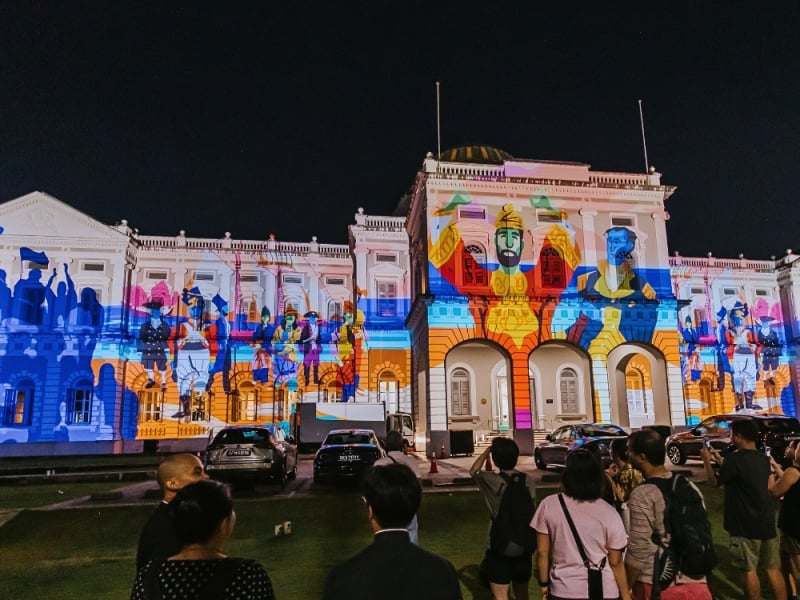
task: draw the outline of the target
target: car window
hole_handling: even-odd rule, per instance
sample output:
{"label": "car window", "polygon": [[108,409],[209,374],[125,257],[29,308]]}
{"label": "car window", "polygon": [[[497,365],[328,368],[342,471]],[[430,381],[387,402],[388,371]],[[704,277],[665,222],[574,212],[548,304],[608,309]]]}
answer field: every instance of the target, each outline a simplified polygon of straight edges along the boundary
{"label": "car window", "polygon": [[708,426],[703,433],[706,433],[712,435],[726,436],[730,434],[730,429],[731,421],[728,419],[713,419],[708,425]]}
{"label": "car window", "polygon": [[771,432],[782,433],[797,431],[800,429],[800,424],[794,419],[764,419],[763,422],[765,428]]}
{"label": "car window", "polygon": [[625,431],[619,427],[608,425],[591,425],[589,426],[585,426],[581,428],[581,434],[586,437],[603,436],[623,436],[627,435]]}
{"label": "car window", "polygon": [[216,443],[229,444],[246,444],[267,441],[269,437],[269,432],[265,430],[251,429],[237,430],[227,430],[220,432],[216,439]]}
{"label": "car window", "polygon": [[329,435],[325,442],[326,445],[358,444],[377,444],[377,442],[373,440],[371,434],[340,433],[340,434]]}
{"label": "car window", "polygon": [[567,427],[562,427],[556,430],[551,436],[554,441],[561,440],[568,440],[573,429],[569,426],[565,426]]}

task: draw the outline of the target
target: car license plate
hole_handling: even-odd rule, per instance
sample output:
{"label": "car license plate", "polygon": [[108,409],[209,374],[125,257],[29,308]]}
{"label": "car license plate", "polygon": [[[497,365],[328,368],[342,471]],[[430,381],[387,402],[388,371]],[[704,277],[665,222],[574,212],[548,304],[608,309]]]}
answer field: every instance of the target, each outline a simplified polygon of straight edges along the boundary
{"label": "car license plate", "polygon": [[230,449],[227,453],[228,456],[249,456],[251,452],[250,451],[249,449]]}
{"label": "car license plate", "polygon": [[338,462],[351,462],[356,461],[359,459],[358,455],[350,454],[346,454],[348,455],[340,455],[338,460],[340,461]]}

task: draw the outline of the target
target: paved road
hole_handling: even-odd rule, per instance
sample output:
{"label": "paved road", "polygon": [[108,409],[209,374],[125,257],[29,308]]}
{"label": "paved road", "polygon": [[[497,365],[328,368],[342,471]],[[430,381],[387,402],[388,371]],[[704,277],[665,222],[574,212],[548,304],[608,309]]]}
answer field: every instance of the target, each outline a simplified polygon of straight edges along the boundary
{"label": "paved road", "polygon": [[[312,456],[304,454],[298,462],[298,476],[283,488],[276,484],[257,485],[255,489],[234,489],[234,495],[238,501],[257,500],[268,498],[283,498],[299,496],[317,496],[346,493],[353,490],[355,486],[344,486],[332,484],[315,484],[312,479]],[[419,463],[419,471],[423,479],[423,485],[426,492],[435,492],[476,489],[469,478],[469,469],[476,457],[462,456],[436,460],[436,473],[431,473],[431,459],[417,456]],[[158,487],[153,478],[124,485],[109,493],[103,493],[50,505],[46,509],[84,508],[90,506],[153,505],[158,501]],[[532,457],[524,456],[519,459],[518,468],[534,479],[537,485],[558,485],[559,475],[557,470],[549,471],[537,470]],[[675,468],[686,472],[697,482],[705,479],[701,461],[690,461],[684,466]]]}

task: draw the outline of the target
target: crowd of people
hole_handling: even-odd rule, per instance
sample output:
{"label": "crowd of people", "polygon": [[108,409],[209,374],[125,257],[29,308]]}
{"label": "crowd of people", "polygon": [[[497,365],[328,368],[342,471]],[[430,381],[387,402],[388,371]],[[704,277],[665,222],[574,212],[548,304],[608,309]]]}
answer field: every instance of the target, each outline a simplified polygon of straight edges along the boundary
{"label": "crowd of people", "polygon": [[[605,468],[597,456],[588,450],[573,451],[567,459],[559,492],[545,497],[535,506],[535,484],[516,468],[520,450],[514,440],[499,437],[477,458],[469,470],[490,512],[489,529],[479,577],[493,599],[528,600],[531,576],[536,575],[541,598],[552,600],[712,600],[706,572],[688,569],[680,554],[679,535],[670,516],[679,488],[704,505],[702,494],[695,484],[665,467],[665,440],[657,431],[644,428],[614,442],[610,447],[611,465]],[[163,500],[142,531],[137,551],[137,570],[131,600],[175,599],[268,600],[275,597],[269,575],[257,561],[230,557],[222,552],[235,527],[236,516],[228,486],[208,479],[197,456],[183,454],[167,457],[157,469]],[[800,576],[800,445],[793,441],[779,461],[758,449],[758,434],[752,422],[743,419],[732,424],[733,452],[722,454],[708,445],[701,453],[709,485],[724,486],[724,527],[728,534],[731,566],[740,573],[745,599],[761,599],[759,572],[764,573],[776,600],[795,599]],[[388,439],[388,454],[367,473],[362,483],[366,520],[374,534],[372,545],[331,570],[325,581],[322,600],[462,598],[459,576],[451,563],[419,546],[417,515],[423,492],[415,460],[403,453],[402,440]],[[519,531],[511,535],[515,543],[497,546],[498,532],[514,510],[518,530],[527,530],[535,542],[527,546]],[[781,500],[776,528],[775,501]],[[519,493],[531,501],[520,502]]]}

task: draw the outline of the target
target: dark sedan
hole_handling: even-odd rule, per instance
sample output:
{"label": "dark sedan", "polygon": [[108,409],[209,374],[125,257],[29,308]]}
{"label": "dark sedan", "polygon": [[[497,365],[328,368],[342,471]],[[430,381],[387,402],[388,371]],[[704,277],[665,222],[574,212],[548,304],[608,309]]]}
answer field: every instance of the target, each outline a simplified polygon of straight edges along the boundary
{"label": "dark sedan", "polygon": [[366,472],[383,453],[379,442],[373,430],[369,429],[330,430],[315,456],[313,467],[313,479],[315,483],[327,480],[358,478]]}
{"label": "dark sedan", "polygon": [[287,479],[295,479],[297,471],[297,448],[292,437],[287,435],[280,427],[268,426],[235,426],[223,428],[215,437],[206,450],[206,469],[210,477],[224,481],[253,483],[264,480],[274,480],[284,485]]}
{"label": "dark sedan", "polygon": [[667,457],[673,465],[682,465],[689,459],[700,459],[700,450],[706,441],[724,455],[731,450],[731,424],[738,420],[751,420],[755,423],[759,436],[757,447],[762,450],[768,447],[778,460],[783,457],[784,450],[791,440],[800,437],[800,423],[796,418],[777,415],[752,415],[735,413],[707,417],[691,430],[669,436],[666,447]]}
{"label": "dark sedan", "polygon": [[582,423],[561,426],[548,435],[546,441],[535,448],[534,453],[535,464],[538,468],[543,470],[551,466],[563,467],[569,453],[579,449],[586,449],[594,453],[600,458],[603,465],[607,466],[610,462],[609,448],[612,440],[621,437],[627,437],[627,432],[622,428],[616,425],[596,423]]}

